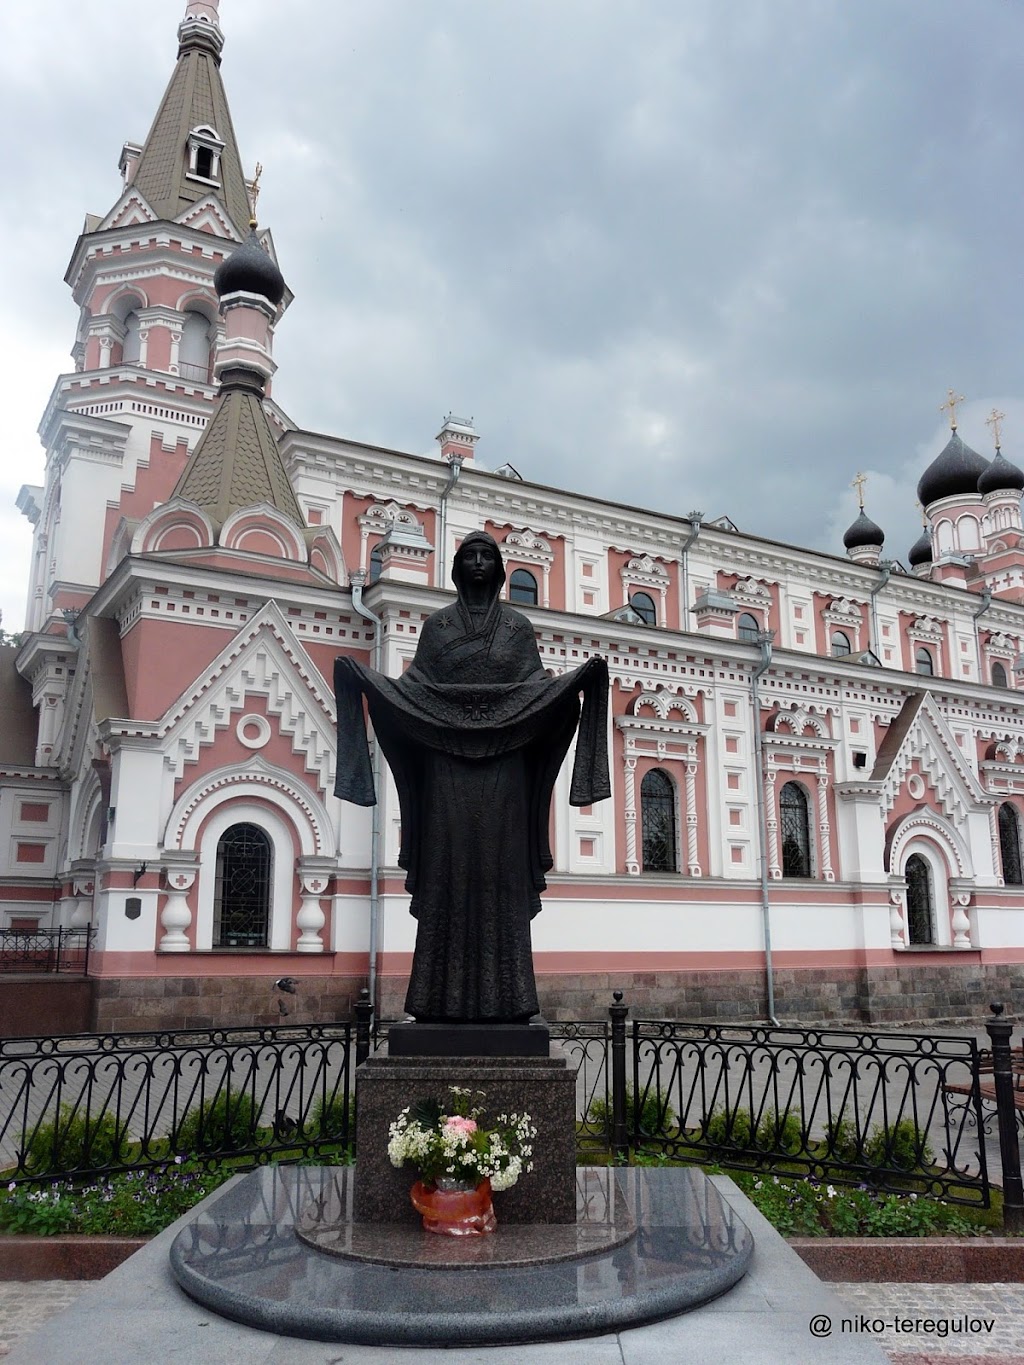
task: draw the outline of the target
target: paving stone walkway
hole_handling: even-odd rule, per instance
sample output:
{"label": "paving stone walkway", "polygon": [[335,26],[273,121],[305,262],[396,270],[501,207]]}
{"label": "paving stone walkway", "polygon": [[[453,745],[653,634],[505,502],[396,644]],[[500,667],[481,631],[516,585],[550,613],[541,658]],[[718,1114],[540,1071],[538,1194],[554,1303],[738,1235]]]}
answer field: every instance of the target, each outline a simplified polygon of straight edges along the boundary
{"label": "paving stone walkway", "polygon": [[[871,1334],[887,1352],[894,1365],[1024,1365],[1024,1284],[886,1284],[838,1283],[830,1286],[850,1309],[847,1332],[857,1328],[861,1335]],[[40,1281],[25,1283],[0,1283],[0,1358],[20,1339],[29,1347],[31,1333],[51,1316],[71,1306],[90,1287],[88,1282]],[[402,1350],[402,1364],[414,1365],[418,1351]],[[895,1330],[897,1318],[903,1324],[912,1322],[923,1330]],[[843,1322],[832,1325],[833,1334],[838,1338],[843,1332]],[[110,1365],[129,1365],[112,1360]],[[789,1360],[782,1365],[800,1365]]]}

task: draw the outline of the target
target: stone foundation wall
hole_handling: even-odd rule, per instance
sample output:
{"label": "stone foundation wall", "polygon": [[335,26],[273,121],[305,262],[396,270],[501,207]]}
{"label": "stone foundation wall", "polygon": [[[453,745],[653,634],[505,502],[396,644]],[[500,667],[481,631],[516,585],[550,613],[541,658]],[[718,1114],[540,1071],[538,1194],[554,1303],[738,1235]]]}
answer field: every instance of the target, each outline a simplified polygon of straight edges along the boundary
{"label": "stone foundation wall", "polygon": [[[775,974],[776,1015],[780,1020],[811,1023],[829,1021],[885,1025],[942,1019],[987,1018],[990,1001],[1002,1000],[1011,1016],[1024,1016],[1024,968],[1011,964],[986,965],[943,957],[940,961],[867,968],[778,969]],[[274,989],[275,977],[181,977],[91,979],[93,1016],[86,1028],[100,1032],[171,1028],[331,1022],[353,1018],[353,1004],[366,981],[363,977],[299,977],[295,996]],[[635,972],[540,976],[538,985],[542,1012],[551,1022],[604,1018],[614,990],[621,990],[634,1018],[671,1018],[729,1023],[763,1021],[766,1016],[765,977],[761,970],[709,972]],[[380,981],[382,1019],[402,1018],[406,981],[386,976]],[[32,1033],[63,1032],[40,1021],[33,1021]]]}
{"label": "stone foundation wall", "polygon": [[[850,1022],[882,1025],[939,1019],[988,1018],[990,1001],[1003,1000],[1010,1015],[1024,1015],[1024,968],[1016,965],[955,961],[944,957],[942,961],[867,968],[777,969],[774,974],[776,1018],[792,1022]],[[726,1024],[765,1020],[767,1009],[765,974],[760,970],[632,972],[539,976],[538,989],[542,1013],[550,1022],[604,1018],[615,990],[621,990],[632,1017],[701,1020]],[[402,1018],[406,981],[395,978],[381,979],[381,1017]]]}
{"label": "stone foundation wall", "polygon": [[326,1023],[352,1020],[355,1000],[366,981],[364,977],[297,977],[294,996],[274,988],[278,975],[263,977],[226,977],[199,976],[95,979],[92,1028],[96,1032],[138,1031],[159,1028],[206,1028],[228,1026]]}

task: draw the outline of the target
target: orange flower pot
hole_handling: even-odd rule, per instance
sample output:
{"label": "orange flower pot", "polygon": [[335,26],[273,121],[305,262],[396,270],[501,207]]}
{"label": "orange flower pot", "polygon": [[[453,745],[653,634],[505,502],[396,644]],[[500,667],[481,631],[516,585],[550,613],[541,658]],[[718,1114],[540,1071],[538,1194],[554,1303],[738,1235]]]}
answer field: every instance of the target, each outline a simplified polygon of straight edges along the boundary
{"label": "orange flower pot", "polygon": [[492,1205],[492,1193],[489,1179],[485,1179],[474,1188],[468,1187],[443,1189],[426,1185],[418,1180],[411,1188],[411,1201],[415,1209],[421,1214],[424,1228],[430,1232],[452,1236],[475,1236],[493,1232],[497,1225]]}

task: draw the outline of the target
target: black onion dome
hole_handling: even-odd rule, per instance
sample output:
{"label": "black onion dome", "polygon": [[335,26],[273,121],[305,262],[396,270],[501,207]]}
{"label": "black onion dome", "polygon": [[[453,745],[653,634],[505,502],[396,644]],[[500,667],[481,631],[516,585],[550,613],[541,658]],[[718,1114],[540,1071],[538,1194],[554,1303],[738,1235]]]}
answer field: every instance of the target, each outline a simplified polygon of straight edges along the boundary
{"label": "black onion dome", "polygon": [[1024,473],[1013,464],[1004,458],[998,448],[995,458],[986,468],[978,479],[977,488],[981,495],[1003,490],[1024,490]]}
{"label": "black onion dome", "polygon": [[241,291],[259,295],[266,298],[275,306],[281,304],[286,288],[284,277],[258,239],[253,227],[248,237],[234,252],[221,263],[214,275],[214,286],[219,298]]}
{"label": "black onion dome", "polygon": [[917,488],[919,501],[925,507],[944,498],[964,494],[976,494],[978,490],[978,481],[983,472],[989,468],[989,461],[965,444],[954,429],[946,446],[922,475]]}
{"label": "black onion dome", "polygon": [[843,543],[847,550],[870,546],[881,546],[884,541],[884,534],[880,527],[869,518],[862,509],[857,518],[846,531],[843,537]]}
{"label": "black onion dome", "polygon": [[911,568],[927,563],[931,563],[933,559],[932,541],[930,532],[926,527],[918,539],[911,548],[908,554],[908,560]]}

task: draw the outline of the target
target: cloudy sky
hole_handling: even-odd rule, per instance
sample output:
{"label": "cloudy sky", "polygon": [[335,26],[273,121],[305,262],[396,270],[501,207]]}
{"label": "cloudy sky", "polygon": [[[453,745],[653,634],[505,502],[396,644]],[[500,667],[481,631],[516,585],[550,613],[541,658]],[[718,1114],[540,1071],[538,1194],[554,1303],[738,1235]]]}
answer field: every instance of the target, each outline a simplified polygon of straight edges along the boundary
{"label": "cloudy sky", "polygon": [[[489,466],[511,461],[527,478],[675,512],[727,513],[744,530],[837,552],[856,507],[849,480],[867,471],[867,509],[887,532],[887,551],[902,558],[919,531],[915,481],[947,437],[939,407],[950,385],[966,396],[959,427],[967,442],[989,454],[988,411],[1004,410],[1004,452],[1024,463],[1024,375],[1021,368],[1024,125],[1019,100],[1024,32],[1021,0],[451,0],[222,0],[226,82],[246,169],[265,165],[260,211],[297,299],[278,331],[276,396],[299,426],[425,453],[447,410],[474,416]],[[77,0],[33,0],[0,16],[0,103],[7,142],[2,190],[8,275],[0,300],[0,355],[5,421],[0,477],[0,601],[8,630],[22,622],[30,528],[12,506],[19,484],[42,478],[36,427],[57,373],[67,368],[77,314],[62,278],[85,211],[105,213],[118,198],[120,145],[144,137],[174,63],[183,0],[84,6]]]}

